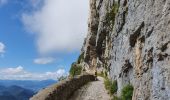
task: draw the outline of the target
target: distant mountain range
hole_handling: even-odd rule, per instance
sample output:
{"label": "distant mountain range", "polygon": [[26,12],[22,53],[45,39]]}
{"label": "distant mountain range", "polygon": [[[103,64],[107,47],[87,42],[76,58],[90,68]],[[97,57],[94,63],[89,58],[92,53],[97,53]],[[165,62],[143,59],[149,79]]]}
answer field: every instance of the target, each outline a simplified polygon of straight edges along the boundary
{"label": "distant mountain range", "polygon": [[17,86],[9,86],[11,87],[0,86],[0,100],[29,100],[29,98],[33,96],[35,93],[35,92],[28,89],[25,89],[21,87]]}
{"label": "distant mountain range", "polygon": [[57,82],[58,81],[51,80],[37,81],[33,81],[29,80],[31,81],[25,80],[26,81],[22,80],[23,81],[19,80],[0,80],[0,100],[29,100],[30,96],[31,97],[39,91],[39,90],[44,88]]}
{"label": "distant mountain range", "polygon": [[29,89],[35,92],[39,91],[41,89],[53,84],[57,82],[58,81],[52,80],[45,80],[41,81],[31,80],[0,80],[0,85],[2,86],[9,87],[15,85],[15,86],[19,86],[23,88]]}

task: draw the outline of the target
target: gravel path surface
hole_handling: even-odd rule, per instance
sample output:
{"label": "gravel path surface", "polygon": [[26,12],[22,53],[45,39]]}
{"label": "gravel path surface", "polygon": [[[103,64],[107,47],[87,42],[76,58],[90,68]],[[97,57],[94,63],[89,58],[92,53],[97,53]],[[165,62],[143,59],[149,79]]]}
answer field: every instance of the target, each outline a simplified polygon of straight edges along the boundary
{"label": "gravel path surface", "polygon": [[71,98],[68,100],[111,100],[109,95],[106,90],[104,86],[104,79],[102,77],[98,77],[98,81],[96,81],[90,82],[75,92]]}

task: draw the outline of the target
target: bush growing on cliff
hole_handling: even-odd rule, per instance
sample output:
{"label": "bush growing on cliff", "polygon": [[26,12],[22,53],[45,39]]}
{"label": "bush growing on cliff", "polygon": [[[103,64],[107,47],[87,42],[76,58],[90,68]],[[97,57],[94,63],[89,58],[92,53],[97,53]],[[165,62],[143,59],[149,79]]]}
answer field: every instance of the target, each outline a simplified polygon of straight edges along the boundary
{"label": "bush growing on cliff", "polygon": [[112,100],[120,100],[122,99],[114,95],[112,98]]}
{"label": "bush growing on cliff", "polygon": [[118,81],[114,80],[111,85],[110,92],[112,94],[116,93],[118,88],[117,86],[117,82]]}
{"label": "bush growing on cliff", "polygon": [[78,58],[77,62],[78,62],[79,65],[81,61],[84,60],[84,53],[82,53]]}
{"label": "bush growing on cliff", "polygon": [[111,25],[111,27],[112,29],[115,21],[115,17],[118,11],[119,6],[117,2],[115,3],[114,3],[110,11],[107,12],[106,17],[106,22]]}
{"label": "bush growing on cliff", "polygon": [[101,73],[97,73],[97,76],[104,77],[106,76],[104,75],[103,71],[99,72]]}
{"label": "bush growing on cliff", "polygon": [[117,85],[117,81],[115,79],[113,82],[107,78],[105,78],[104,85],[105,83],[105,88],[110,92],[108,93],[112,94],[116,93],[118,88]]}
{"label": "bush growing on cliff", "polygon": [[124,100],[132,100],[133,92],[133,86],[129,84],[127,85],[122,89],[121,94],[121,99]]}
{"label": "bush growing on cliff", "polygon": [[105,78],[104,84],[106,89],[109,90],[110,90],[111,85],[111,81],[107,78]]}
{"label": "bush growing on cliff", "polygon": [[109,76],[107,75],[107,71],[105,71],[105,77]]}
{"label": "bush growing on cliff", "polygon": [[78,65],[77,63],[73,63],[71,66],[70,70],[70,74],[73,78],[75,75],[80,75],[82,70],[82,66]]}

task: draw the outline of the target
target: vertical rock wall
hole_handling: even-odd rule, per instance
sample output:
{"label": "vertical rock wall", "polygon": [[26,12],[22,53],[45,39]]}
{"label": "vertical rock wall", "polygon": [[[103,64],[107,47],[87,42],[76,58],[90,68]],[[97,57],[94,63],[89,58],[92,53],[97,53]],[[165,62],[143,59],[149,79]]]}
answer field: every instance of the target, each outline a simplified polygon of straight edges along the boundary
{"label": "vertical rock wall", "polygon": [[[84,60],[81,62],[85,68],[89,72],[93,72],[97,69],[99,71],[106,71],[112,80],[117,80],[118,84],[118,96],[122,88],[127,84],[132,84],[134,87],[134,91],[133,100],[170,100],[170,0],[120,0],[116,1],[112,0],[90,0],[90,14],[88,27],[88,33],[84,45],[82,49],[82,53],[84,56]],[[115,17],[114,24],[113,19],[108,21],[109,14],[113,9],[116,3],[118,1],[118,10]]]}
{"label": "vertical rock wall", "polygon": [[85,68],[88,72],[93,73],[95,72],[96,68],[100,71],[108,69],[108,61],[110,56],[111,42],[111,33],[110,28],[106,21],[106,15],[111,8],[113,4],[113,1],[107,0],[90,0],[90,14],[88,26],[88,32],[87,37],[85,40],[84,45],[82,49],[82,54],[84,54],[84,60],[83,64]]}

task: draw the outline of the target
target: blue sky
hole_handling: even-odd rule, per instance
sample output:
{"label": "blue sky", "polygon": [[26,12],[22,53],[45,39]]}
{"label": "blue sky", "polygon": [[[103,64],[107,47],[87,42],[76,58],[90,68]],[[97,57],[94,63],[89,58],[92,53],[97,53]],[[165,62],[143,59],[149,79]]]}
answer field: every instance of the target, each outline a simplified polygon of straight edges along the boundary
{"label": "blue sky", "polygon": [[0,0],[0,78],[3,79],[41,79],[49,79],[47,78],[55,79],[60,76],[66,74],[69,70],[71,63],[75,61],[78,57],[83,42],[84,36],[85,38],[87,32],[88,6],[88,0],[81,1],[79,0],[71,0],[73,1],[65,0]]}

